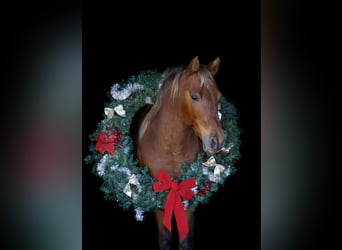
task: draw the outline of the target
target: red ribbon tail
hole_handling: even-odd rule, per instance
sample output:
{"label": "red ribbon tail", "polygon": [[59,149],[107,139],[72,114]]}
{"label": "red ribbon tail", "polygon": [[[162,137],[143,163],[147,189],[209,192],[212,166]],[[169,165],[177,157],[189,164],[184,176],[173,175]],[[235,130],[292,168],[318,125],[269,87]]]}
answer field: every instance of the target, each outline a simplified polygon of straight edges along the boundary
{"label": "red ribbon tail", "polygon": [[177,195],[174,207],[174,211],[176,222],[180,240],[182,241],[189,231],[183,204],[179,195],[178,197]]}
{"label": "red ribbon tail", "polygon": [[172,214],[174,209],[176,194],[176,192],[172,190],[171,189],[166,199],[164,214],[163,223],[164,225],[168,230],[170,233],[172,230],[171,224]]}

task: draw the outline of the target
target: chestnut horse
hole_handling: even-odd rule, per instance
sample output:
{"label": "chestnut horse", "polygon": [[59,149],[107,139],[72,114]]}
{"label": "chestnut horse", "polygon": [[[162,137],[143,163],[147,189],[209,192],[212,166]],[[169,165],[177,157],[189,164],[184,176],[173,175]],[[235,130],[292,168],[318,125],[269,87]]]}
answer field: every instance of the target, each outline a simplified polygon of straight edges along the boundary
{"label": "chestnut horse", "polygon": [[[221,149],[225,137],[218,114],[218,104],[221,94],[214,79],[215,75],[218,71],[220,63],[220,58],[218,57],[207,65],[200,64],[197,55],[188,65],[171,68],[163,79],[157,95],[156,102],[148,108],[141,119],[136,144],[137,157],[141,166],[148,166],[150,175],[155,178],[161,168],[172,178],[179,176],[183,163],[188,162],[190,163],[195,161],[197,156],[200,152],[214,153]],[[158,242],[160,250],[170,249],[172,244],[172,233],[168,231],[163,224],[164,210],[158,208],[155,212],[155,216],[158,228]],[[193,249],[193,241],[194,212],[186,208],[185,213],[188,226],[188,232],[183,239],[179,238],[179,249]]]}

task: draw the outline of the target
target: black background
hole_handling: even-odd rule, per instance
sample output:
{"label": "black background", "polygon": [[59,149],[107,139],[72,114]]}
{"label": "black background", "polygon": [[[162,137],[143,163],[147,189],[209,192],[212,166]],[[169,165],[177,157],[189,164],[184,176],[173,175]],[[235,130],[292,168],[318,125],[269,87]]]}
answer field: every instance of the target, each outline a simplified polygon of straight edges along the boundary
{"label": "black background", "polygon": [[[90,143],[88,136],[96,129],[96,125],[102,118],[104,103],[108,101],[107,93],[112,85],[144,69],[154,69],[163,70],[169,67],[189,63],[194,56],[198,56],[201,63],[206,64],[218,56],[221,58],[221,66],[216,78],[218,86],[229,101],[236,105],[240,117],[239,125],[242,129],[241,159],[236,165],[238,172],[226,181],[226,185],[213,196],[209,204],[198,206],[195,230],[195,249],[260,249],[260,91],[260,6],[258,1],[246,7],[241,4],[229,4],[224,7],[207,4],[197,7],[181,5],[176,6],[169,2],[162,6],[137,6],[136,4],[128,6],[110,6],[83,4],[82,16],[83,34],[82,44],[83,70],[83,157],[89,154],[88,147]],[[113,201],[103,200],[103,194],[99,189],[102,181],[91,173],[91,166],[83,164],[83,207],[83,249],[103,249],[107,247],[114,249],[122,245],[126,249],[157,249],[157,234],[155,222],[152,214],[146,214],[143,222],[135,222],[134,211],[124,211]]]}
{"label": "black background", "polygon": [[[35,94],[42,94],[39,88],[33,89],[27,76],[38,60],[36,56],[37,51],[44,54],[52,41],[47,39],[61,36],[59,30],[73,25],[82,19],[83,31],[83,105],[82,109],[83,123],[83,158],[88,154],[88,136],[102,117],[104,103],[111,85],[143,69],[157,68],[162,70],[166,67],[187,63],[197,54],[203,64],[219,56],[223,59],[217,78],[217,82],[229,100],[237,106],[240,116],[240,125],[243,129],[241,150],[242,158],[237,164],[238,171],[212,199],[210,203],[198,208],[195,245],[197,249],[260,249],[260,243],[260,35],[260,1],[218,4],[213,2],[197,2],[190,6],[183,3],[165,2],[158,4],[116,3],[106,5],[98,1],[90,3],[51,1],[44,3],[40,1],[20,2],[3,2],[3,12],[1,16],[3,75],[1,114],[3,118],[3,145],[1,149],[5,159],[2,168],[5,186],[2,199],[5,209],[3,214],[4,239],[25,247],[19,249],[55,249],[56,245],[48,239],[59,239],[61,231],[69,233],[65,226],[57,229],[52,224],[50,232],[31,234],[36,229],[45,230],[42,226],[58,219],[57,212],[45,209],[50,219],[43,223],[32,218],[30,210],[21,215],[9,205],[8,198],[14,198],[14,207],[27,210],[26,201],[43,205],[38,192],[29,197],[18,195],[13,188],[8,168],[16,174],[22,166],[8,167],[13,160],[6,155],[9,141],[17,137],[17,124],[21,131],[26,129],[27,120],[18,114],[18,110],[29,118],[32,114],[23,103],[23,96],[29,103],[36,104],[36,99],[26,99]],[[291,217],[289,231],[275,231],[283,240],[277,242],[277,237],[264,240],[276,240],[277,249],[325,249],[341,245],[339,230],[341,218],[339,196],[336,192],[340,190],[340,150],[334,147],[340,144],[339,94],[340,84],[337,64],[340,60],[339,11],[330,1],[324,3],[308,1],[263,1],[264,16],[268,9],[267,25],[274,26],[274,31],[280,38],[270,37],[271,44],[285,48],[284,55],[290,57],[284,70],[295,69],[294,78],[299,78],[287,87],[295,94],[289,101],[302,104],[305,99],[307,112],[302,112],[301,104],[281,115],[295,114],[299,116],[289,121],[297,127],[303,126],[314,140],[308,156],[299,154],[300,159],[310,159],[303,164],[292,168],[301,168],[306,174],[304,180],[313,180],[318,189],[306,189],[306,181],[297,185],[296,193],[300,195],[311,193],[312,203],[297,203],[297,215],[312,222],[306,225]],[[90,166],[83,164],[82,221],[84,249],[132,249],[137,248],[156,249],[156,231],[153,218],[147,215],[145,222],[136,222],[133,213],[123,211],[113,202],[105,201],[99,189],[102,182],[90,172]],[[35,244],[37,239],[51,244],[51,248],[30,247],[27,243]],[[28,142],[20,140],[21,151],[30,146]],[[283,61],[282,57],[274,57],[273,63],[278,64]],[[292,179],[283,179],[288,186],[294,185]],[[56,209],[65,209],[65,203],[59,202]],[[66,32],[62,40],[68,41],[72,36]],[[298,139],[291,136],[289,142],[297,144]],[[48,183],[38,190],[52,189]],[[303,120],[302,114],[309,114],[310,120]],[[78,231],[69,236],[77,240]],[[279,28],[278,18],[285,26]],[[287,202],[292,197],[280,197]],[[71,153],[77,155],[78,146]],[[276,181],[273,189],[280,189]],[[274,100],[275,107],[282,101]],[[47,84],[53,91],[53,82]],[[63,187],[65,181],[63,177],[60,182]],[[263,232],[267,239],[270,232]],[[279,211],[273,211],[280,217]],[[62,119],[67,124],[71,121]],[[80,200],[77,193],[75,200]],[[28,218],[30,225],[25,224]],[[77,106],[70,109],[78,110]]]}

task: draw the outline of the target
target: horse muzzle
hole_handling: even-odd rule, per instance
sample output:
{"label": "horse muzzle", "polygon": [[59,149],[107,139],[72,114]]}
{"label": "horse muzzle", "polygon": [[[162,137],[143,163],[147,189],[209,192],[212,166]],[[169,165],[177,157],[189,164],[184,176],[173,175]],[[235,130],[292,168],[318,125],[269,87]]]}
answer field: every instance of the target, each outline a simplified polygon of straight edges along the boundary
{"label": "horse muzzle", "polygon": [[221,149],[224,143],[224,138],[225,137],[221,136],[213,135],[215,136],[211,136],[202,139],[202,146],[204,151],[211,154],[215,153]]}

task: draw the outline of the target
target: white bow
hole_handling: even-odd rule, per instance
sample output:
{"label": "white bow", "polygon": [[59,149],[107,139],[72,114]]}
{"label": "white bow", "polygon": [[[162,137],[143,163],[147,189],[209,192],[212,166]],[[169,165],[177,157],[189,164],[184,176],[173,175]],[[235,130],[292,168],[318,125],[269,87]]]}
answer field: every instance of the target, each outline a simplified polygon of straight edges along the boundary
{"label": "white bow", "polygon": [[140,184],[135,174],[134,174],[132,175],[131,175],[128,182],[123,190],[124,193],[130,197],[132,196],[132,192],[130,184],[134,185],[139,186]]}
{"label": "white bow", "polygon": [[225,167],[223,165],[219,164],[217,164],[215,159],[214,156],[211,156],[206,162],[202,163],[204,166],[209,167],[215,167],[214,170],[214,178],[217,179],[219,178],[221,173],[225,170]]}
{"label": "white bow", "polygon": [[118,105],[112,109],[113,108],[108,108],[107,106],[104,110],[105,113],[108,119],[111,119],[114,115],[114,113],[116,113],[120,116],[122,117],[126,117],[126,111],[124,109],[122,104],[120,104]]}

